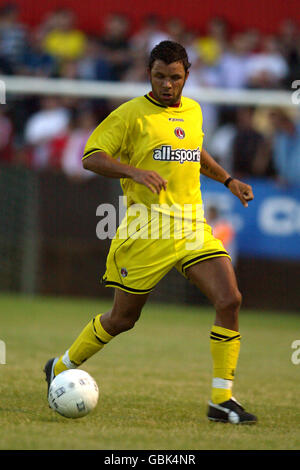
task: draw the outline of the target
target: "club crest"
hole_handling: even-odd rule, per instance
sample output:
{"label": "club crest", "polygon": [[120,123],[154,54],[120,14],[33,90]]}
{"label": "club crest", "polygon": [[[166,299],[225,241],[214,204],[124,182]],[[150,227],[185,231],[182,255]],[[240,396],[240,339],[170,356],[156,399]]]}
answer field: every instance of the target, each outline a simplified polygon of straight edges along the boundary
{"label": "club crest", "polygon": [[128,273],[127,269],[125,268],[121,268],[121,276],[123,277],[127,277]]}
{"label": "club crest", "polygon": [[177,138],[182,139],[185,137],[185,133],[183,129],[179,127],[176,127],[174,131],[175,134]]}

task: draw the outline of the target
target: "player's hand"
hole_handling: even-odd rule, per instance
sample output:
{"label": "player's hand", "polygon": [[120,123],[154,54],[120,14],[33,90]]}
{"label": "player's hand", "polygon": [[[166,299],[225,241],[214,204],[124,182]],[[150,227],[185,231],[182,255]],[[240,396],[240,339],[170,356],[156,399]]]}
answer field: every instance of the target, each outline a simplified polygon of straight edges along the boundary
{"label": "player's hand", "polygon": [[146,170],[141,170],[136,168],[133,174],[132,175],[132,179],[137,183],[145,185],[148,189],[155,194],[160,194],[160,193],[162,189],[166,190],[167,185],[167,181],[160,176],[159,174],[154,171]]}
{"label": "player's hand", "polygon": [[248,207],[248,202],[254,199],[253,191],[251,186],[236,179],[234,179],[229,183],[228,187],[233,194],[239,198],[244,207]]}

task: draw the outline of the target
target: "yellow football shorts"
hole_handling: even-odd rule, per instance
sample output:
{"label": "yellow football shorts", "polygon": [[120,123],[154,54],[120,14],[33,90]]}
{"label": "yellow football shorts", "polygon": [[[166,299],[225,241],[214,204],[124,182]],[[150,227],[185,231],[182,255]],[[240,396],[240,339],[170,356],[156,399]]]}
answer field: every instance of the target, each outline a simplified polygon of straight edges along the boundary
{"label": "yellow football shorts", "polygon": [[224,256],[230,258],[221,241],[213,236],[211,227],[204,221],[198,223],[194,222],[183,227],[182,221],[177,221],[173,218],[165,218],[160,214],[161,219],[137,221],[136,217],[132,216],[123,219],[111,244],[106,263],[106,271],[102,279],[106,287],[115,287],[130,293],[143,294],[151,292],[162,278],[174,267],[186,278],[186,269],[196,263],[212,258]]}

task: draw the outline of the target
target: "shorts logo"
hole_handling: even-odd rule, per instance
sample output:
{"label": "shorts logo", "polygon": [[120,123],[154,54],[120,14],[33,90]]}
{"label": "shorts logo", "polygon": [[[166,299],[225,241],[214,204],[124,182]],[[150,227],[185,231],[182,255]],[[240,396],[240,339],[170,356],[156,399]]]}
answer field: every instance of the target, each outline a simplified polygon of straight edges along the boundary
{"label": "shorts logo", "polygon": [[121,276],[123,277],[127,277],[128,273],[127,269],[125,268],[121,268]]}
{"label": "shorts logo", "polygon": [[177,138],[178,137],[179,139],[183,139],[185,137],[185,133],[183,129],[179,127],[178,127],[176,128],[175,128],[174,132]]}

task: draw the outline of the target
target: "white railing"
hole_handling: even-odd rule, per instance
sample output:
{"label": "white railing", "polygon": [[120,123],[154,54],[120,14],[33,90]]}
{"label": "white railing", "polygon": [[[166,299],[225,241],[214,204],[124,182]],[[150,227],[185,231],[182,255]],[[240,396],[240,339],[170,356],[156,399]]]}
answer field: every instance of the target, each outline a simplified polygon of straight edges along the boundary
{"label": "white railing", "polygon": [[[0,82],[5,85],[6,94],[31,95],[45,95],[68,96],[91,98],[111,98],[130,99],[147,93],[150,88],[148,83],[111,82],[94,81],[29,77],[25,76],[0,76]],[[187,87],[185,91],[184,95],[192,98],[199,102],[204,102],[227,105],[243,105],[295,107],[295,101],[292,97],[295,90],[288,91],[276,90],[239,90],[216,88]]]}

